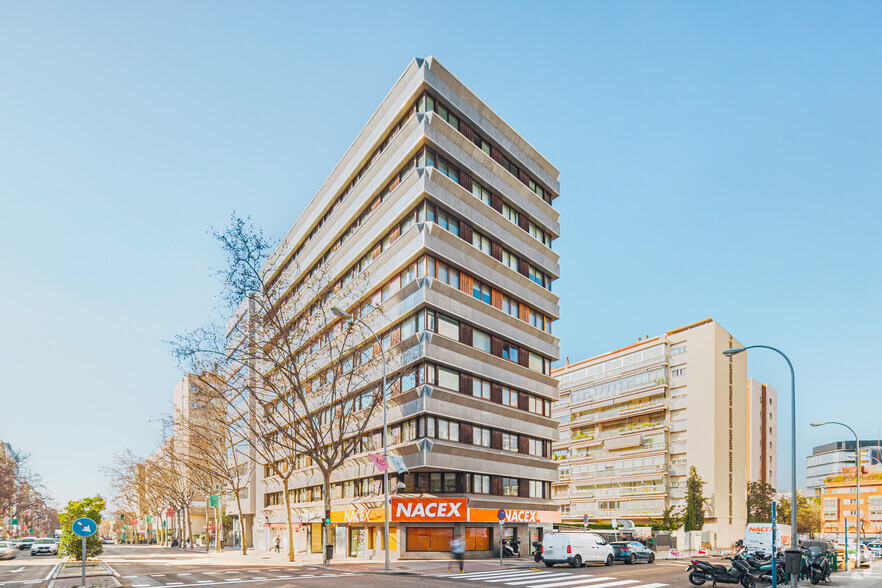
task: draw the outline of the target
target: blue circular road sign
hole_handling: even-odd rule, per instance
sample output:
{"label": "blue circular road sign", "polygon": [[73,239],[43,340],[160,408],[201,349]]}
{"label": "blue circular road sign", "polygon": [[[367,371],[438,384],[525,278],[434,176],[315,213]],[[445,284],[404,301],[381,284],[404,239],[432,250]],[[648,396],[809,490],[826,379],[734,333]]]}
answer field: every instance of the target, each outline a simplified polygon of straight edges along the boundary
{"label": "blue circular road sign", "polygon": [[74,521],[72,525],[72,529],[75,534],[81,537],[89,537],[97,532],[97,525],[91,518],[83,517]]}
{"label": "blue circular road sign", "polygon": [[587,514],[583,514],[583,523],[587,523],[588,521],[588,516]]}
{"label": "blue circular road sign", "polygon": [[506,513],[504,509],[499,509],[497,513],[497,516],[500,521],[504,521],[506,518]]}

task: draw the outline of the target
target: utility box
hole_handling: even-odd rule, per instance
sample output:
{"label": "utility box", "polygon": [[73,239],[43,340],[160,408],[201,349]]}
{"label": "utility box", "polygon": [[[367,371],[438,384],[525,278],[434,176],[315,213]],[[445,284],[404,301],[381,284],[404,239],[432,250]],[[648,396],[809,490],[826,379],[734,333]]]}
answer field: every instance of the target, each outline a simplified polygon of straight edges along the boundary
{"label": "utility box", "polygon": [[802,566],[802,559],[803,553],[801,549],[789,549],[785,551],[785,573],[798,575],[800,573]]}
{"label": "utility box", "polygon": [[332,544],[328,544],[325,546],[326,550],[326,556],[329,561],[333,559],[334,549],[334,545]]}

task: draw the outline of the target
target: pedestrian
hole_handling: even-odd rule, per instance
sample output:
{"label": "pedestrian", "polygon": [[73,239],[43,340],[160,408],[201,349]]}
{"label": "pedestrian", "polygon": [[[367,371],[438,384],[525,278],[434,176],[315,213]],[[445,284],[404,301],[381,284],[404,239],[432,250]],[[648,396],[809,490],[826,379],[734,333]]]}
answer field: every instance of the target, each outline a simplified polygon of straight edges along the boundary
{"label": "pedestrian", "polygon": [[[465,543],[462,536],[456,536],[450,543],[450,548],[453,558],[452,562],[458,560],[460,573],[464,573],[464,563]],[[448,571],[451,571],[451,565],[448,566]]]}
{"label": "pedestrian", "polygon": [[276,535],[274,542],[274,546],[276,553],[280,553],[280,537]]}

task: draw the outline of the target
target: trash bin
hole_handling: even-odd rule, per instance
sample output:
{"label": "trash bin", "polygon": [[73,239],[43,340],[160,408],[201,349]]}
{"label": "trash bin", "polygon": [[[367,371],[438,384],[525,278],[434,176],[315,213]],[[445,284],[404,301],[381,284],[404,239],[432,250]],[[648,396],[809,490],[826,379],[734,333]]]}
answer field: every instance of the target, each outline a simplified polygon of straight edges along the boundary
{"label": "trash bin", "polygon": [[802,567],[802,558],[803,552],[799,549],[789,549],[785,551],[785,572],[789,575],[796,574],[797,576],[800,572]]}
{"label": "trash bin", "polygon": [[324,547],[326,547],[326,556],[329,561],[333,559],[334,545],[332,544],[328,544]]}
{"label": "trash bin", "polygon": [[828,557],[830,561],[831,566],[831,570],[834,572],[838,571],[838,553],[834,551],[830,551]]}

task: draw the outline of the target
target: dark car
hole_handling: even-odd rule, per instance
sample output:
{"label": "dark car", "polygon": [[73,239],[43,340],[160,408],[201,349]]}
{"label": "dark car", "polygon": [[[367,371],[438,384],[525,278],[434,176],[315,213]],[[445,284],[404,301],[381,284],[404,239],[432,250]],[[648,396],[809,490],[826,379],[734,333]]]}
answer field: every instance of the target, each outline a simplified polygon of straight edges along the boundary
{"label": "dark car", "polygon": [[653,563],[655,559],[655,555],[653,551],[644,546],[641,543],[634,541],[625,542],[623,541],[609,543],[613,547],[615,560],[631,564],[642,561]]}

